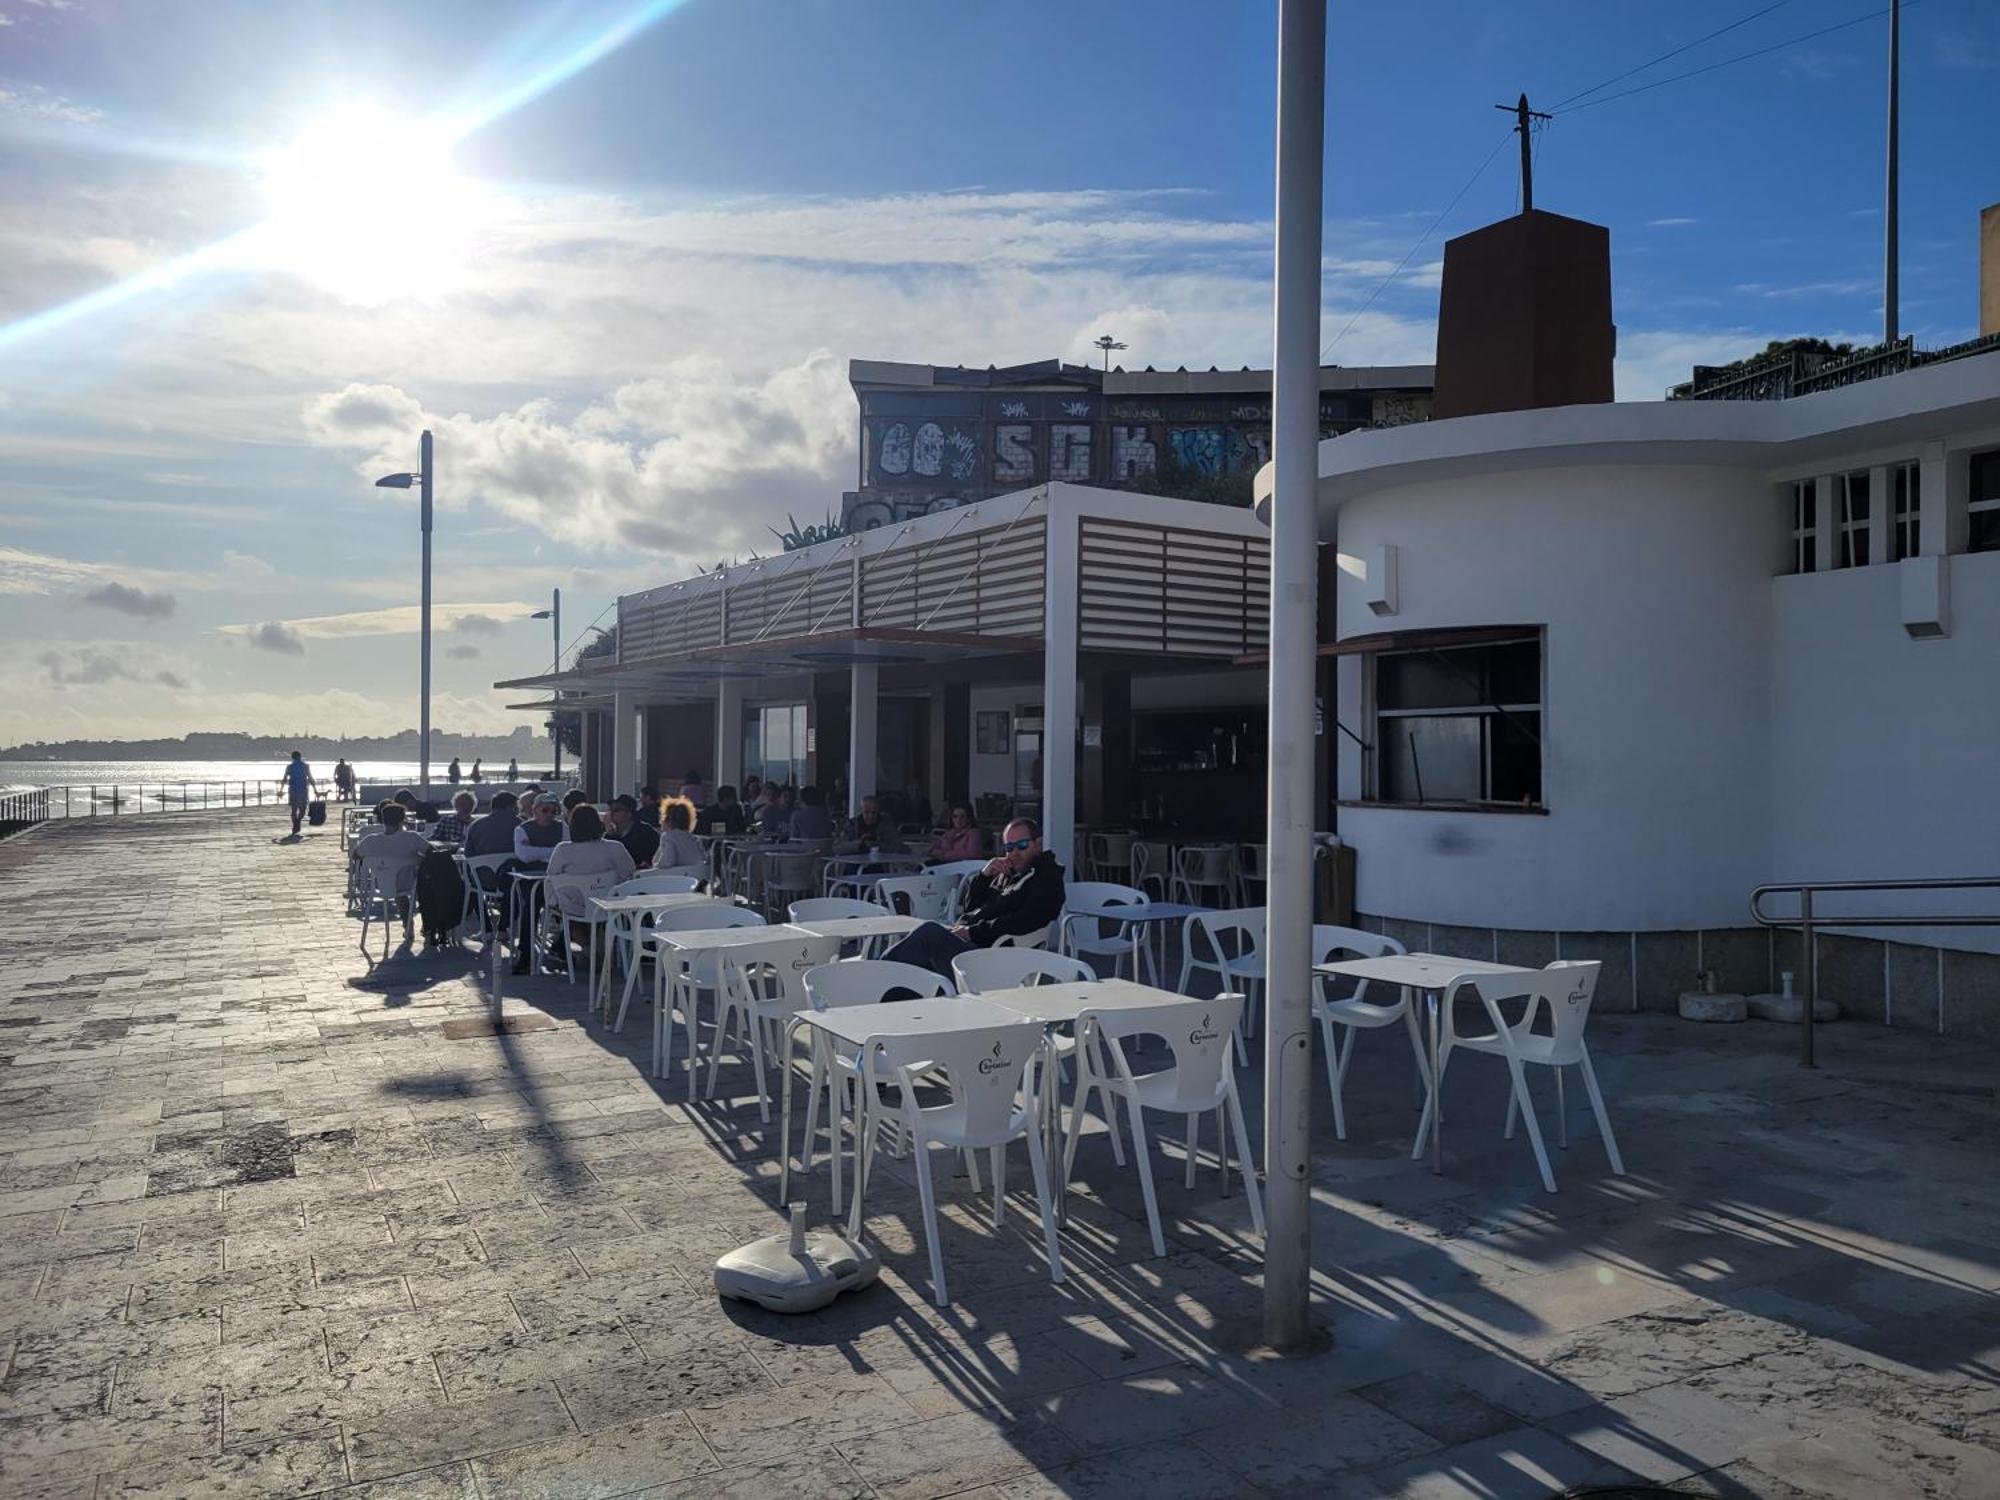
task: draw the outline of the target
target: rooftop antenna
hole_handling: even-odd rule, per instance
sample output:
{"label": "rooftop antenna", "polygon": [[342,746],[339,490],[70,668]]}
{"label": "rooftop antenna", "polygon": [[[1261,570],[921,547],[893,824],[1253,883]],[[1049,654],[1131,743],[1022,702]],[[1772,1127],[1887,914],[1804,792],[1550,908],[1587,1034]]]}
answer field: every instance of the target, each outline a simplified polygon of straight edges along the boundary
{"label": "rooftop antenna", "polygon": [[1526,95],[1522,92],[1514,105],[1498,104],[1495,108],[1515,114],[1517,119],[1516,127],[1519,137],[1521,202],[1521,213],[1525,215],[1533,211],[1532,178],[1531,121],[1548,121],[1551,117],[1550,113],[1531,111]]}
{"label": "rooftop antenna", "polygon": [[1110,367],[1110,357],[1113,351],[1123,351],[1129,346],[1125,343],[1118,341],[1110,334],[1100,335],[1093,343],[1103,354],[1104,372],[1108,374]]}
{"label": "rooftop antenna", "polygon": [[1884,206],[1884,344],[1893,346],[1899,339],[1899,148],[1900,0],[1892,0],[1889,11],[1885,201]]}

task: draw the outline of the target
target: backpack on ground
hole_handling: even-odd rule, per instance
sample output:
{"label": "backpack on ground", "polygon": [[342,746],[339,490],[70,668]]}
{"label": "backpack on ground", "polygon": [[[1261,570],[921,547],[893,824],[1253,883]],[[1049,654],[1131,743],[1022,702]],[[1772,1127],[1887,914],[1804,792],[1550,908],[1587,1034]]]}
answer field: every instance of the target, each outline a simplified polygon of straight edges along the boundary
{"label": "backpack on ground", "polygon": [[423,855],[418,868],[415,890],[416,902],[427,944],[440,945],[449,941],[452,933],[460,922],[464,905],[464,885],[456,861],[449,852],[433,850]]}

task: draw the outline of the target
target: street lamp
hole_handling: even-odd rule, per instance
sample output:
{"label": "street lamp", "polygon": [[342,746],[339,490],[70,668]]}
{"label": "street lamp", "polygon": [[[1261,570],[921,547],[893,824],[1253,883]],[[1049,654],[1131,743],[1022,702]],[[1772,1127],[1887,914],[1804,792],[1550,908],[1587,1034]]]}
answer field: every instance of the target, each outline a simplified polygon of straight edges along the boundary
{"label": "street lamp", "polygon": [[415,473],[398,473],[384,476],[375,481],[375,486],[408,490],[415,483],[420,489],[420,515],[422,566],[421,593],[420,704],[420,784],[427,789],[429,780],[431,716],[430,668],[431,656],[431,566],[433,515],[433,439],[430,430],[423,430],[420,441],[420,470]]}
{"label": "street lamp", "polygon": [[[551,619],[554,646],[553,671],[559,673],[561,657],[560,608],[560,588],[552,589],[552,607],[548,610],[533,612],[530,619]],[[560,758],[561,754],[560,729],[557,710],[553,710],[550,723],[553,763],[551,780],[560,778]],[[553,698],[559,703],[560,689],[552,689]]]}

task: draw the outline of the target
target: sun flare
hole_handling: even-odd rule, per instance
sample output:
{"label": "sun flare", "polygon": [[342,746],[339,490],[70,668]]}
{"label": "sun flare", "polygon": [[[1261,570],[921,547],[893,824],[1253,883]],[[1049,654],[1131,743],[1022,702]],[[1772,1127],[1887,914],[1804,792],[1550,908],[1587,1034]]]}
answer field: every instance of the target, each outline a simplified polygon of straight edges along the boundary
{"label": "sun flare", "polygon": [[312,122],[288,145],[265,154],[262,179],[268,213],[261,237],[268,262],[349,301],[370,304],[449,291],[461,282],[471,242],[487,211],[487,193],[457,170],[451,159],[452,138],[444,128],[399,116],[377,104],[358,102],[337,108]]}

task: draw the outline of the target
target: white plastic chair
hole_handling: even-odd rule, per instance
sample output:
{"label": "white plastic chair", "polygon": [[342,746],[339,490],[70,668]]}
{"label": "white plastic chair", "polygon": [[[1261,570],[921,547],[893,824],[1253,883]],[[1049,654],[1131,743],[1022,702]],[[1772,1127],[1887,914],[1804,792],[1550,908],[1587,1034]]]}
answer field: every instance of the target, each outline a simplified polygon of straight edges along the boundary
{"label": "white plastic chair", "polygon": [[1152,896],[1157,887],[1156,899],[1164,901],[1168,898],[1172,870],[1170,846],[1161,841],[1135,839],[1130,849],[1130,884]]}
{"label": "white plastic chair", "polygon": [[505,884],[491,878],[512,859],[512,854],[504,853],[475,856],[458,855],[465,891],[460,922],[462,928],[468,919],[477,917],[479,933],[483,936],[494,930],[494,905],[506,900],[508,894]]}
{"label": "white plastic chair", "polygon": [[[858,917],[876,917],[893,915],[886,906],[852,897],[826,897],[814,896],[792,902],[787,909],[786,920],[793,923],[802,923]],[[893,939],[884,936],[854,940],[858,955],[865,958],[873,957]]]}
{"label": "white plastic chair", "polygon": [[[714,992],[720,984],[720,962],[717,951],[685,952],[669,948],[659,940],[664,933],[767,925],[762,914],[719,898],[712,901],[657,912],[640,942],[655,960],[654,1011],[654,1076],[663,1077],[671,1059],[672,1011],[677,1005],[683,1017],[688,1051],[688,1096],[692,1097],[695,1081],[699,997],[703,991]],[[613,1031],[622,1028],[626,1007],[622,1003]]]}
{"label": "white plastic chair", "polygon": [[[918,1151],[917,1179],[936,1305],[949,1304],[942,1254],[929,1149],[934,1144],[965,1151],[989,1150],[993,1181],[992,1224],[997,1228],[1003,1224],[1006,1150],[1014,1139],[1026,1138],[1053,1284],[1061,1284],[1063,1274],[1041,1124],[1040,1089],[1045,1086],[1043,1027],[1031,1022],[912,1036],[870,1037],[861,1048],[863,1141],[849,1223],[849,1237],[860,1236],[864,1198],[873,1152],[873,1122],[893,1107],[882,1098],[880,1084],[893,1080],[899,1091],[893,1114]],[[916,1078],[941,1079],[948,1094],[947,1103],[920,1105]]]}
{"label": "white plastic chair", "polygon": [[956,881],[947,920],[955,923],[963,909],[965,894],[972,878],[985,870],[989,861],[985,859],[969,859],[941,863],[927,867],[923,873],[930,876],[949,877]]}
{"label": "white plastic chair", "polygon": [[[1424,1092],[1430,1088],[1429,1062],[1409,991],[1400,989],[1389,1004],[1369,999],[1370,982],[1359,981],[1350,995],[1335,996],[1333,977],[1315,974],[1312,1014],[1319,1021],[1326,1053],[1326,1068],[1337,1138],[1346,1140],[1343,1100],[1344,1081],[1360,1031],[1383,1028],[1401,1021],[1407,1032]],[[1316,965],[1348,958],[1369,958],[1406,952],[1403,945],[1390,937],[1345,927],[1317,923],[1313,928],[1312,963]],[[1349,1036],[1345,1049],[1338,1044],[1341,1030]]]}
{"label": "white plastic chair", "polygon": [[[1262,888],[1268,885],[1268,846],[1261,843],[1244,843],[1236,848],[1234,901],[1239,907],[1252,905],[1252,896],[1261,897],[1266,893]],[[1254,892],[1250,889],[1253,885],[1261,888]]]}
{"label": "white plastic chair", "polygon": [[[611,913],[607,920],[592,913],[592,921],[606,920],[607,964],[623,965],[625,976],[623,998],[627,1003],[644,956],[640,933],[652,924],[653,912]],[[667,871],[647,870],[616,884],[603,894],[610,897],[637,895],[692,895],[700,892],[700,876]],[[593,943],[591,974],[591,995],[596,996],[596,955]]]}
{"label": "white plastic chair", "polygon": [[707,863],[691,863],[679,865],[662,867],[644,872],[638,878],[661,877],[684,878],[693,880],[696,884],[688,889],[700,889],[701,884],[710,878],[712,873]]}
{"label": "white plastic chair", "polygon": [[883,876],[875,884],[881,905],[925,920],[946,923],[951,922],[960,880],[955,876],[927,873],[919,875]]}
{"label": "white plastic chair", "polygon": [[1112,881],[1117,875],[1126,874],[1130,869],[1134,835],[1127,831],[1100,831],[1091,833],[1085,841],[1085,870],[1091,880],[1099,882]]}
{"label": "white plastic chair", "polygon": [[953,977],[959,994],[974,995],[988,991],[1051,983],[1095,982],[1098,976],[1082,958],[1030,948],[996,947],[966,951],[952,960]]}
{"label": "white plastic chair", "polygon": [[[826,963],[805,973],[803,981],[811,1009],[826,1010],[882,1003],[889,994],[903,992],[902,998],[952,997],[956,992],[951,981],[925,968],[888,960],[856,959]],[[822,1034],[816,1033],[801,1168],[810,1172],[820,1097],[827,1097],[831,1169],[832,1211],[838,1215],[841,1207],[841,1137],[850,1097],[858,1096],[861,1077],[856,1058],[837,1052]],[[858,1144],[863,1122],[857,1110],[855,1130]],[[896,1150],[900,1156],[904,1143],[899,1125]]]}
{"label": "white plastic chair", "polygon": [[[1231,900],[1236,883],[1236,852],[1233,845],[1183,845],[1174,851],[1172,880],[1169,887],[1173,899],[1192,905],[1222,906]],[[1209,890],[1217,894],[1213,902],[1203,899]]]}
{"label": "white plastic chair", "polygon": [[[1087,1102],[1093,1093],[1103,1095],[1105,1118],[1115,1145],[1119,1126],[1114,1100],[1125,1101],[1155,1255],[1166,1253],[1142,1114],[1147,1109],[1185,1116],[1185,1185],[1194,1187],[1200,1116],[1212,1110],[1217,1114],[1218,1151],[1224,1195],[1228,1192],[1229,1132],[1233,1130],[1254,1228],[1261,1236],[1264,1225],[1257,1173],[1237,1091],[1228,1040],[1237,1030],[1245,997],[1225,992],[1208,1001],[1082,1011],[1077,1022],[1079,1073],[1064,1154],[1062,1189],[1067,1192]],[[1129,1038],[1163,1037],[1173,1053],[1173,1065],[1155,1072],[1135,1075],[1124,1045]]]}
{"label": "white plastic chair", "polygon": [[1043,927],[1023,934],[1003,934],[995,938],[992,947],[1000,948],[1045,949],[1057,930],[1059,922],[1053,921]]}
{"label": "white plastic chair", "polygon": [[[1244,994],[1236,1041],[1239,1060],[1247,1061],[1246,1037],[1255,1035],[1255,1006],[1260,998],[1265,975],[1264,946],[1267,915],[1265,907],[1228,911],[1194,913],[1184,920],[1182,946],[1183,964],[1176,990],[1186,995],[1195,971],[1215,973],[1220,991],[1235,991]],[[1198,953],[1194,939],[1199,933],[1209,952],[1205,958]]]}
{"label": "white plastic chair", "polygon": [[[1511,1088],[1504,1138],[1512,1140],[1517,1114],[1524,1118],[1545,1189],[1552,1194],[1557,1190],[1523,1067],[1529,1064],[1552,1067],[1557,1078],[1560,1143],[1567,1147],[1566,1118],[1562,1094],[1562,1068],[1579,1067],[1614,1175],[1626,1175],[1583,1035],[1602,965],[1595,961],[1559,961],[1533,975],[1467,976],[1449,986],[1442,997],[1438,1077],[1420,1123],[1412,1158],[1420,1159],[1439,1110],[1444,1076],[1453,1050],[1464,1049],[1502,1058],[1509,1069]],[[1455,1001],[1465,990],[1475,993],[1494,1028],[1488,1033],[1464,1037],[1455,1028]],[[1508,1023],[1499,1002],[1518,998],[1528,1001],[1519,1021]],[[1534,1029],[1543,1010],[1549,1015],[1549,1031]]]}
{"label": "white plastic chair", "polygon": [[[363,924],[360,945],[363,952],[367,951],[369,927],[379,914],[385,930],[384,961],[390,956],[392,940],[391,922],[400,917],[406,937],[410,936],[413,920],[418,863],[415,858],[378,855],[360,859],[360,883],[358,889]],[[406,903],[399,911],[398,902]]]}
{"label": "white plastic chair", "polygon": [[794,936],[768,947],[721,950],[717,1021],[705,1097],[714,1099],[722,1054],[732,1035],[749,1044],[759,1098],[760,1120],[770,1122],[770,1095],[765,1058],[768,1051],[777,1063],[780,1087],[789,1085],[790,1059],[783,1045],[791,1015],[811,1005],[802,977],[813,968],[831,961],[838,955],[838,939]]}
{"label": "white plastic chair", "polygon": [[1139,888],[1108,882],[1083,881],[1066,886],[1064,912],[1060,920],[1058,946],[1061,952],[1085,958],[1111,957],[1113,978],[1117,976],[1128,957],[1131,963],[1131,979],[1139,981],[1141,957],[1150,973],[1155,965],[1143,925],[1075,914],[1075,907],[1144,907],[1151,901]]}
{"label": "white plastic chair", "polygon": [[784,910],[792,900],[810,898],[817,888],[819,855],[806,851],[772,852],[765,857],[763,872],[763,901],[766,910],[774,912]]}

